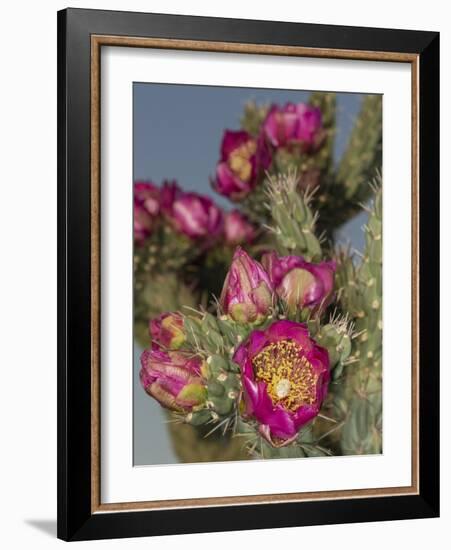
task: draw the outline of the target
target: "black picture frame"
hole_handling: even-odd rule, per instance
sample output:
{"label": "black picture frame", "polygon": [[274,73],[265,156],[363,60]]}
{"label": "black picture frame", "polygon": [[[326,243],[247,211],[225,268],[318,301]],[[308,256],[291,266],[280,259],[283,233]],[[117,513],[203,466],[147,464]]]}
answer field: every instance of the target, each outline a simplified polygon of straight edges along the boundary
{"label": "black picture frame", "polygon": [[[58,12],[58,537],[65,540],[78,540],[220,531],[435,517],[439,514],[439,33],[430,32],[260,21],[77,9],[68,9]],[[92,338],[91,317],[91,95],[91,35],[105,35],[292,46],[348,51],[393,52],[418,55],[418,89],[419,113],[418,126],[419,198],[419,387],[419,490],[417,495],[408,495],[194,508],[127,511],[97,513],[92,511],[91,367]]]}

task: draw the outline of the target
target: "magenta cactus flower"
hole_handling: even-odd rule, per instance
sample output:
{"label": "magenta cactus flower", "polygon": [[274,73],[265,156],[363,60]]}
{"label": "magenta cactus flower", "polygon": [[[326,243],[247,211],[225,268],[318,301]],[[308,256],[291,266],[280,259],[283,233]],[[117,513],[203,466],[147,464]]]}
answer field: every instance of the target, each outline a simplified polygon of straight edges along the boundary
{"label": "magenta cactus flower", "polygon": [[309,150],[318,145],[318,140],[321,134],[322,122],[321,112],[318,108],[312,107],[304,103],[292,104],[294,103],[288,103],[282,107],[275,105],[272,106],[263,124],[263,131],[270,143],[275,147],[283,147],[296,144],[301,144],[304,150]]}
{"label": "magenta cactus flower", "polygon": [[227,212],[224,217],[224,232],[226,244],[230,246],[236,246],[245,243],[251,243],[254,239],[256,235],[256,229],[249,221],[247,217],[238,210],[232,210],[231,212]]}
{"label": "magenta cactus flower", "polygon": [[265,331],[255,330],[251,332],[246,342],[242,343],[235,352],[233,360],[240,366],[246,417],[256,420],[261,435],[274,447],[281,447],[289,444],[295,440],[301,428],[318,415],[323,401],[326,396],[330,377],[328,352],[312,339],[305,324],[284,320],[273,322]]}
{"label": "magenta cactus flower", "polygon": [[309,308],[319,312],[329,305],[333,297],[336,263],[332,261],[326,261],[318,263],[311,263],[298,256],[290,256],[278,257],[275,252],[270,252],[263,255],[262,263],[268,273],[276,293],[288,306],[290,311],[295,311],[300,308]]}
{"label": "magenta cactus flower", "polygon": [[263,139],[255,139],[247,131],[234,131],[226,130],[224,133],[221,148],[221,157],[216,169],[216,178],[212,185],[217,192],[235,201],[241,200],[255,187],[260,172],[268,168],[271,162],[271,157],[268,149]]}
{"label": "magenta cactus flower", "polygon": [[221,209],[208,197],[192,192],[184,193],[174,199],[169,216],[177,230],[181,233],[192,239],[207,238],[211,239],[216,237],[221,233],[223,226],[223,215]]}
{"label": "magenta cactus flower", "polygon": [[239,246],[235,251],[229,271],[226,277],[220,298],[220,304],[225,314],[229,316],[235,321],[241,323],[261,323],[271,312],[273,304],[273,288],[268,275],[259,262],[254,260]]}
{"label": "magenta cactus flower", "polygon": [[202,361],[197,355],[188,357],[178,352],[166,352],[155,348],[144,351],[141,356],[140,382],[142,386],[147,393],[154,398],[164,407],[171,410],[181,412],[188,412],[205,402],[207,394],[205,384],[201,373]]}
{"label": "magenta cactus flower", "polygon": [[149,329],[152,340],[152,346],[169,350],[177,350],[183,345],[186,339],[186,335],[184,329],[184,321],[182,316],[177,312],[166,312],[153,319],[149,323]]}

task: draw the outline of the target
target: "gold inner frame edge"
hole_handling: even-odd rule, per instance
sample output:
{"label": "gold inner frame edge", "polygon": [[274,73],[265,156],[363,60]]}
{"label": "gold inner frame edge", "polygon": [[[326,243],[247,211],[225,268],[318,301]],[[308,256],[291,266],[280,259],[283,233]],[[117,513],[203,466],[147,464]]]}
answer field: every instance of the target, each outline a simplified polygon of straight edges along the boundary
{"label": "gold inner frame edge", "polygon": [[[101,35],[91,35],[91,199],[91,513],[102,513],[139,510],[158,510],[176,508],[195,508],[215,506],[260,504],[353,498],[383,497],[419,494],[419,290],[419,88],[419,55],[397,52],[384,52],[240,43]],[[412,437],[412,477],[411,486],[310,492],[255,495],[133,502],[101,503],[100,492],[100,186],[101,182],[100,169],[100,83],[101,79],[100,54],[101,46],[131,47],[180,50],[322,58],[364,60],[407,63],[411,65],[412,132],[411,143],[412,183],[411,190],[412,226],[411,274],[412,278],[412,417],[411,421]]]}

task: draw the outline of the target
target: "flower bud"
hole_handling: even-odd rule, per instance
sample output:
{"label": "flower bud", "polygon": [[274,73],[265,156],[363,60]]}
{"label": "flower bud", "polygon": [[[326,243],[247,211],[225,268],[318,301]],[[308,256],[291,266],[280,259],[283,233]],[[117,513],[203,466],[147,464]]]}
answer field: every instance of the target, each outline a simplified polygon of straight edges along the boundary
{"label": "flower bud", "polygon": [[278,296],[287,304],[291,312],[304,308],[319,310],[324,309],[332,301],[334,285],[334,277],[336,266],[335,261],[327,261],[316,264],[305,261],[302,257],[292,256],[278,257],[274,251],[264,255],[262,261]]}
{"label": "flower bud", "polygon": [[186,339],[186,335],[184,329],[184,324],[183,317],[178,313],[164,312],[156,318],[151,320],[149,324],[149,328],[152,340],[152,345],[158,347],[169,350],[177,350],[183,345]]}
{"label": "flower bud", "polygon": [[189,412],[195,407],[202,405],[206,401],[207,392],[201,373],[202,360],[198,357],[188,357],[178,352],[167,352],[155,349],[145,350],[141,356],[141,363],[140,378],[141,384],[147,393],[155,399],[165,408],[180,412]]}
{"label": "flower bud", "polygon": [[226,277],[220,299],[220,303],[225,314],[230,316],[234,320],[240,323],[260,323],[270,314],[273,304],[273,287],[267,274],[259,262],[252,259],[245,251],[238,247],[235,252],[233,258],[229,271]]}
{"label": "flower bud", "polygon": [[308,150],[317,148],[321,141],[322,127],[322,119],[321,112],[318,108],[312,107],[304,103],[295,104],[291,103],[287,103],[282,107],[275,105],[272,106],[263,124],[263,131],[270,143],[275,147],[284,147],[296,144],[300,144],[304,150]]}
{"label": "flower bud", "polygon": [[174,200],[169,216],[177,230],[181,233],[192,239],[217,237],[222,230],[223,226],[223,217],[221,209],[208,197],[195,193],[192,192],[188,193],[183,193]]}
{"label": "flower bud", "polygon": [[230,246],[235,246],[252,242],[256,235],[256,231],[253,225],[248,221],[247,217],[237,210],[234,210],[225,214],[224,223],[224,231],[226,244]]}

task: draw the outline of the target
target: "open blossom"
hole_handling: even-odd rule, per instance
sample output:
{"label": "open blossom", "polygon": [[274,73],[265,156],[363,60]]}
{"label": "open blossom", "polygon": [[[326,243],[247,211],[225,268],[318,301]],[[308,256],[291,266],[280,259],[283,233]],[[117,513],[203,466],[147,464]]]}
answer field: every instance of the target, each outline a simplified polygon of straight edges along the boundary
{"label": "open blossom", "polygon": [[246,216],[237,210],[235,210],[226,213],[224,217],[224,232],[226,244],[231,246],[235,246],[240,244],[252,242],[256,235],[256,229],[249,221]]}
{"label": "open blossom", "polygon": [[202,238],[213,238],[218,236],[222,230],[223,226],[223,215],[221,210],[209,197],[192,192],[187,193],[181,193],[173,202],[169,216],[177,230],[188,237],[193,239]]}
{"label": "open blossom", "polygon": [[159,347],[170,350],[177,350],[183,345],[186,339],[186,335],[184,329],[184,323],[182,315],[176,312],[165,312],[150,321],[149,326],[153,347]]}
{"label": "open blossom", "polygon": [[175,351],[166,352],[155,348],[142,352],[141,359],[140,381],[142,386],[148,394],[154,398],[164,407],[174,411],[187,412],[205,402],[206,396],[206,389],[204,380],[201,373],[202,361],[198,356],[187,356]]}
{"label": "open blossom", "polygon": [[225,314],[230,316],[234,320],[240,323],[260,323],[270,314],[273,303],[273,289],[269,277],[259,262],[252,259],[245,251],[238,247],[235,252],[233,258],[229,271],[226,277],[220,298],[220,303]]}
{"label": "open blossom", "polygon": [[263,124],[263,131],[267,138],[274,147],[283,147],[297,143],[302,145],[305,150],[309,150],[318,145],[321,137],[322,118],[320,109],[308,105],[304,103],[292,104],[294,103],[288,103],[282,107],[275,105],[272,106]]}
{"label": "open blossom", "polygon": [[256,186],[259,174],[270,166],[271,160],[270,154],[263,139],[255,139],[247,131],[234,131],[226,130],[224,133],[221,148],[221,157],[216,169],[216,177],[213,185],[217,192],[233,200],[241,200]]}
{"label": "open blossom", "polygon": [[322,309],[329,305],[333,296],[336,265],[335,261],[326,261],[318,263],[309,263],[299,256],[290,256],[278,257],[275,252],[269,252],[263,256],[262,263],[269,275],[277,295],[286,303],[291,311],[301,308]]}
{"label": "open blossom", "polygon": [[233,359],[240,367],[246,416],[257,421],[260,434],[273,446],[282,447],[294,441],[302,427],[317,416],[327,392],[330,377],[328,352],[312,339],[305,324],[283,320],[274,322],[264,331],[254,330],[235,352]]}

